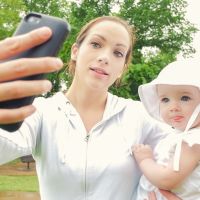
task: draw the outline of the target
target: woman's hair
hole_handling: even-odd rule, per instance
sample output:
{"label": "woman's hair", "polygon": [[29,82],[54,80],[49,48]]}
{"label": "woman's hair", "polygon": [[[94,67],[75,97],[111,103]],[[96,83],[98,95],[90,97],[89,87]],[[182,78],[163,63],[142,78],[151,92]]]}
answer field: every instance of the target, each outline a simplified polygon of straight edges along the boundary
{"label": "woman's hair", "polygon": [[[128,52],[126,56],[125,67],[124,71],[126,70],[128,66],[131,62],[132,56],[132,50],[136,40],[134,30],[132,26],[128,24],[129,23],[121,18],[114,16],[102,16],[94,19],[89,22],[84,26],[83,26],[78,35],[76,39],[76,43],[79,47],[80,46],[86,37],[89,30],[96,24],[103,21],[112,21],[121,24],[127,31],[129,35],[130,41],[130,46]],[[73,76],[75,72],[76,61],[75,61],[71,59],[68,64],[68,69],[69,73]]]}

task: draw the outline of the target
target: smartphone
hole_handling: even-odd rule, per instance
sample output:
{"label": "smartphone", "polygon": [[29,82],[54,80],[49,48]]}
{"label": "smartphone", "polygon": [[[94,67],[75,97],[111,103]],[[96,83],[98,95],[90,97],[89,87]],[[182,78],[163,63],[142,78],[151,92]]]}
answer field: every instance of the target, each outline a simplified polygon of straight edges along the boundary
{"label": "smartphone", "polygon": [[[24,34],[32,30],[45,26],[51,28],[52,32],[52,36],[49,40],[42,44],[28,50],[15,56],[8,60],[12,60],[22,58],[31,58],[49,56],[57,56],[58,53],[61,47],[68,35],[70,31],[70,26],[67,21],[63,20],[59,18],[38,13],[31,12],[24,17],[17,28],[14,34],[14,36]],[[0,109],[9,109],[18,108],[23,106],[30,105],[33,101],[35,97],[36,96],[30,96],[32,97],[28,97],[17,99],[0,102]],[[0,125],[0,129],[1,128],[10,132],[12,132],[18,130],[23,122],[24,121],[20,121],[20,122],[9,124],[4,124]],[[26,77],[20,78],[20,80],[36,80],[43,79],[45,75],[43,74],[37,74],[39,75],[34,75]]]}

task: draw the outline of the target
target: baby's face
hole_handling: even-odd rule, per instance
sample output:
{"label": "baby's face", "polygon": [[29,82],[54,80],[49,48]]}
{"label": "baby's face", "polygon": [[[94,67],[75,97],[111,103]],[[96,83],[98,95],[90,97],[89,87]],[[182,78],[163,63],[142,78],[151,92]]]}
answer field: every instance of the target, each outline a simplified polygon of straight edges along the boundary
{"label": "baby's face", "polygon": [[[170,85],[160,84],[162,85],[157,85],[157,89],[160,105],[160,114],[163,120],[168,124],[173,127],[182,131],[184,131],[189,120],[196,106],[200,104],[200,92],[199,88],[193,86],[183,85]],[[200,126],[200,117],[199,115],[193,124],[192,127],[196,127]]]}

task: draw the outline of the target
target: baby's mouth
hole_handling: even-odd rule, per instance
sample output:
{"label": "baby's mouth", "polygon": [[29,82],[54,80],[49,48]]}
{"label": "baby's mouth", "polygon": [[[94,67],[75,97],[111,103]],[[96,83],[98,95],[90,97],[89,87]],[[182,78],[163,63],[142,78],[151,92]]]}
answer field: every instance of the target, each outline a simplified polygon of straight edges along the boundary
{"label": "baby's mouth", "polygon": [[176,122],[178,122],[182,120],[183,118],[183,116],[176,116],[172,119]]}

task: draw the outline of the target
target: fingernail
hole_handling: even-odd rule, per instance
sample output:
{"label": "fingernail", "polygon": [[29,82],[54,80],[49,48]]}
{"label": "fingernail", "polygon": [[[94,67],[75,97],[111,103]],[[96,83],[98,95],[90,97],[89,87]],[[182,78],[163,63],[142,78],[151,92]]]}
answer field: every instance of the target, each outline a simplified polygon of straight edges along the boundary
{"label": "fingernail", "polygon": [[46,91],[50,91],[52,87],[52,85],[50,81],[45,81],[44,84],[44,90]]}
{"label": "fingernail", "polygon": [[63,65],[63,63],[61,59],[60,58],[56,58],[55,62],[56,60],[56,65],[59,70]]}
{"label": "fingernail", "polygon": [[41,36],[48,37],[52,34],[52,33],[51,29],[48,27],[43,27],[41,28],[40,29],[40,33],[43,35]]}
{"label": "fingernail", "polygon": [[28,114],[31,114],[36,111],[36,108],[32,105],[30,105],[29,108],[28,112],[30,113]]}

